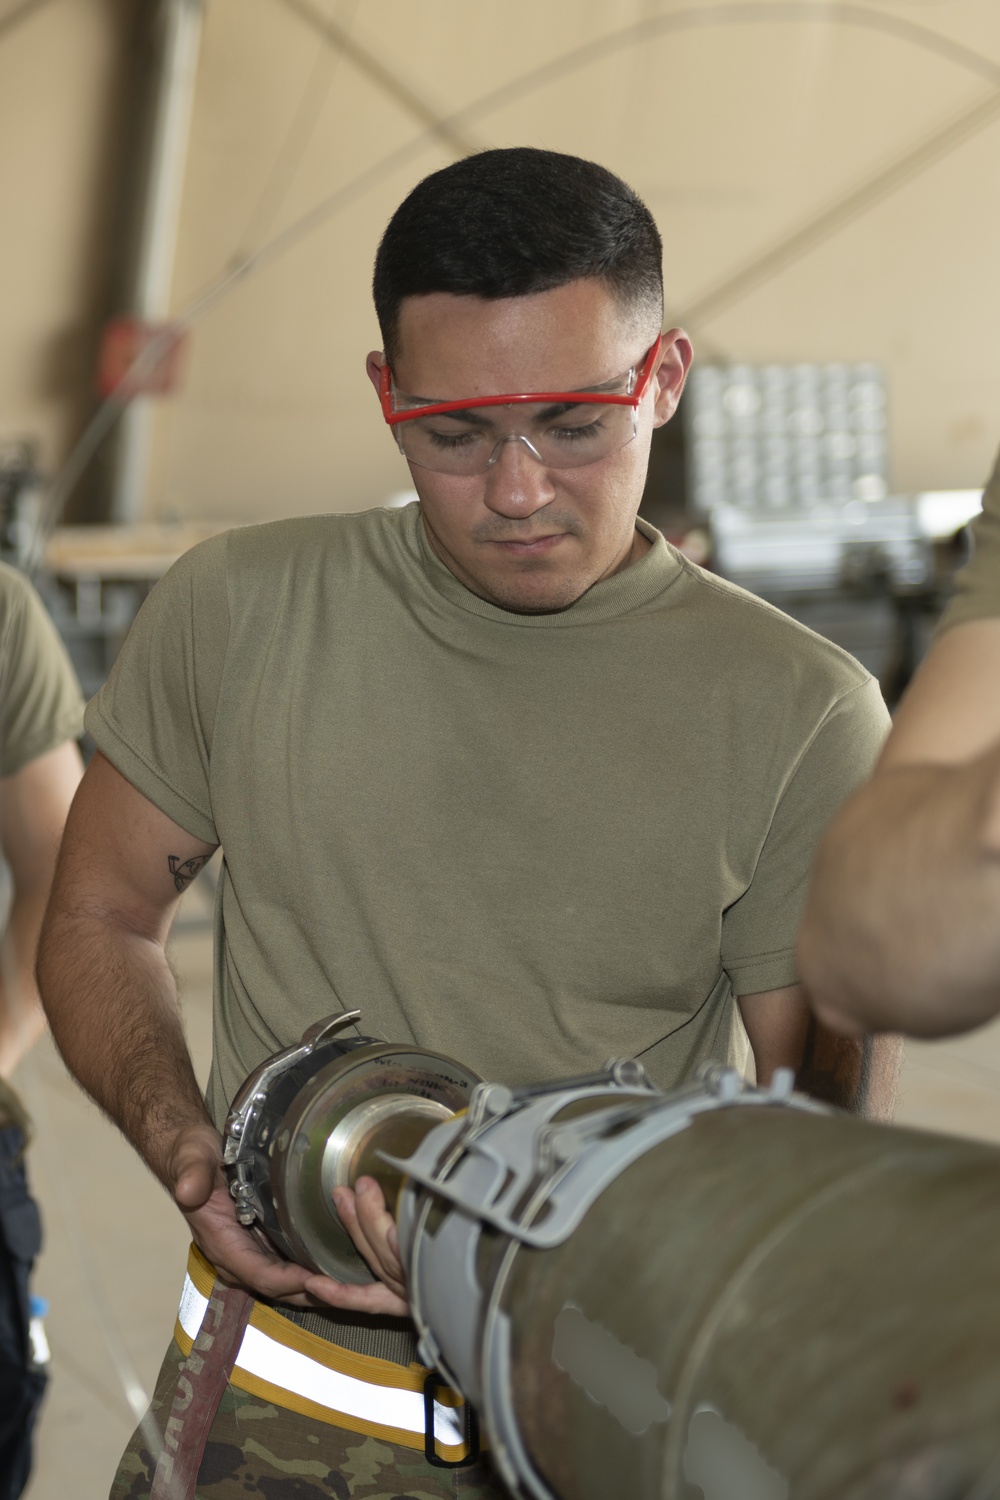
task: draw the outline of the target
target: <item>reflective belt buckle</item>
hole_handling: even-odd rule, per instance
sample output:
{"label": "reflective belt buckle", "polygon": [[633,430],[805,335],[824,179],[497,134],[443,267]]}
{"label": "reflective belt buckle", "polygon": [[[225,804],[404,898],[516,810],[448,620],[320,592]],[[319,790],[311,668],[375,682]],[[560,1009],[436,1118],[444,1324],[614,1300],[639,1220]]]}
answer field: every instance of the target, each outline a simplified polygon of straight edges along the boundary
{"label": "reflective belt buckle", "polygon": [[445,1379],[435,1371],[430,1371],[425,1379],[423,1387],[424,1413],[424,1452],[426,1460],[433,1466],[446,1469],[454,1469],[471,1466],[478,1461],[480,1454],[479,1424],[475,1411],[467,1401],[464,1405],[465,1421],[464,1440],[468,1449],[467,1456],[454,1460],[443,1459],[437,1452],[435,1433],[435,1392],[441,1388],[448,1388]]}

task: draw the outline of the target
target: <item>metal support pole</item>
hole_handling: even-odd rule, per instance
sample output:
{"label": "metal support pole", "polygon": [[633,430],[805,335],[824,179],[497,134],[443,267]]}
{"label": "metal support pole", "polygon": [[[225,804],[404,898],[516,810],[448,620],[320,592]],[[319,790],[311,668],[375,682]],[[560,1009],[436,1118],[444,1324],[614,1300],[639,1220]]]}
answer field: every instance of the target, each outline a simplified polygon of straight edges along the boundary
{"label": "metal support pole", "polygon": [[[168,317],[197,64],[205,0],[160,0],[156,61],[148,145],[139,175],[136,246],[125,310],[138,319],[151,322],[163,321]],[[110,467],[108,517],[115,522],[135,521],[141,512],[148,467],[152,420],[149,397],[134,399],[121,417]]]}

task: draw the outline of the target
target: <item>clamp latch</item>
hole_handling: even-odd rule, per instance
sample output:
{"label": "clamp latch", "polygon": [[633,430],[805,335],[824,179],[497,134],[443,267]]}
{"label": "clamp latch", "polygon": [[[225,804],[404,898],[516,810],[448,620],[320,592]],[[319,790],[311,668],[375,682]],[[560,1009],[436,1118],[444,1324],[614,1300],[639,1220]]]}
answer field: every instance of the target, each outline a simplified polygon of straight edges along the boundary
{"label": "clamp latch", "polygon": [[435,1429],[435,1394],[439,1389],[448,1388],[446,1381],[437,1371],[431,1370],[426,1376],[423,1389],[424,1411],[424,1456],[431,1465],[439,1468],[454,1469],[472,1466],[478,1461],[481,1450],[478,1418],[473,1407],[466,1401],[464,1405],[464,1440],[467,1450],[466,1456],[456,1460],[445,1459],[438,1453]]}

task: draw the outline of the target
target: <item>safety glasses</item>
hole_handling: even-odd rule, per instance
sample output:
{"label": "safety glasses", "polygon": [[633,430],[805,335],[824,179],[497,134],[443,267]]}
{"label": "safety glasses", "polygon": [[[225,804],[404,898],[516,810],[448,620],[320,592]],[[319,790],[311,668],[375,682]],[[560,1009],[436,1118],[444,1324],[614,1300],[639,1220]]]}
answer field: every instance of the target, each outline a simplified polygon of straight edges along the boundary
{"label": "safety glasses", "polygon": [[380,395],[384,419],[391,427],[401,452],[410,463],[440,473],[468,476],[485,473],[497,461],[506,443],[521,442],[539,463],[557,469],[579,468],[607,457],[630,443],[638,430],[638,409],[651,379],[663,344],[660,334],[639,366],[593,390],[507,394],[440,402],[406,396],[396,390],[388,363],[381,366]]}

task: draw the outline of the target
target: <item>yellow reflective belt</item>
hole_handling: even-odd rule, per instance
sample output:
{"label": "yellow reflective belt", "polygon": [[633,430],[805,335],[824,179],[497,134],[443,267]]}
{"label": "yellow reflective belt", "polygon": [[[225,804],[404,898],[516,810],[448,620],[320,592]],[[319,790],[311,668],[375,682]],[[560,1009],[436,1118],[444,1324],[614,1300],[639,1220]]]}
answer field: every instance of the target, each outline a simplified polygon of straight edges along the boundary
{"label": "yellow reflective belt", "polygon": [[[304,1330],[263,1303],[256,1301],[230,1375],[232,1385],[275,1405],[348,1430],[423,1452],[425,1441],[424,1383],[430,1371],[416,1363],[406,1366],[346,1350]],[[185,1357],[190,1353],[204,1316],[215,1280],[215,1269],[192,1244],[174,1336]],[[436,1451],[443,1460],[460,1461],[470,1452],[465,1439],[464,1407],[458,1394],[446,1387],[436,1390],[434,1401],[434,1431]]]}

